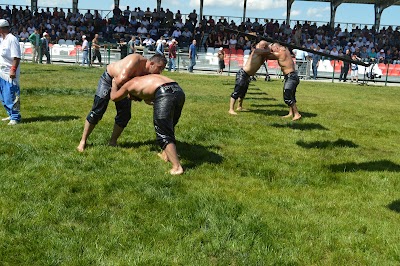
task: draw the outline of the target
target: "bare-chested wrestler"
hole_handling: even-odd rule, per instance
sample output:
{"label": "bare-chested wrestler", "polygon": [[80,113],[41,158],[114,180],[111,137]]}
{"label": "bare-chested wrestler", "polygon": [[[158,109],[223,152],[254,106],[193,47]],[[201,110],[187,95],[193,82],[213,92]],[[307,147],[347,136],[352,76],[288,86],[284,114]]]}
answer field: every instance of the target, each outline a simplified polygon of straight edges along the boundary
{"label": "bare-chested wrestler", "polygon": [[[155,55],[148,59],[138,54],[131,54],[124,58],[107,66],[106,70],[100,78],[96,92],[92,109],[86,119],[81,140],[77,148],[78,152],[83,152],[86,146],[87,139],[97,124],[102,118],[107,108],[110,98],[110,94],[111,88],[118,89],[128,81],[137,76],[141,76],[149,74],[158,74],[162,72],[166,65],[167,61],[165,57],[161,55]],[[115,103],[117,113],[113,130],[109,145],[116,146],[117,140],[128,123],[131,117],[131,100],[127,98]]]}
{"label": "bare-chested wrestler", "polygon": [[285,79],[283,91],[283,95],[284,101],[289,107],[289,114],[283,117],[291,117],[293,121],[298,120],[302,117],[298,110],[296,103],[296,89],[300,81],[298,75],[297,71],[295,71],[295,67],[290,51],[285,47],[277,43],[273,43],[269,45],[271,52],[272,53],[266,57],[269,59],[277,60]]}
{"label": "bare-chested wrestler", "polygon": [[240,111],[243,109],[243,100],[247,92],[249,85],[251,76],[255,75],[259,68],[262,66],[266,59],[266,57],[270,52],[269,43],[265,41],[261,41],[254,47],[257,49],[253,49],[244,67],[239,70],[236,75],[236,78],[234,91],[231,95],[230,102],[229,114],[237,115],[234,109],[236,101],[238,100],[238,105],[237,110]]}
{"label": "bare-chested wrestler", "polygon": [[113,85],[110,96],[111,100],[116,102],[125,99],[128,94],[132,99],[143,100],[149,104],[153,104],[153,119],[157,142],[163,151],[158,154],[164,161],[173,163],[169,174],[176,175],[181,175],[184,171],[179,160],[176,148],[176,142],[174,129],[179,120],[185,100],[185,94],[178,84],[173,80],[164,76],[155,74],[147,75],[146,76],[136,77],[127,82],[119,89]]}

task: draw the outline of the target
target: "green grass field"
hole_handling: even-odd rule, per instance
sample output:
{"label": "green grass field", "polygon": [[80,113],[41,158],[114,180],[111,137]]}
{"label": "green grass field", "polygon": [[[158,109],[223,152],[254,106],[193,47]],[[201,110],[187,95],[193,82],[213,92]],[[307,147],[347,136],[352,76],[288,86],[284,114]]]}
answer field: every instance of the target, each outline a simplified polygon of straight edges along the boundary
{"label": "green grass field", "polygon": [[297,100],[303,120],[296,122],[280,118],[289,111],[282,101],[282,80],[252,82],[244,106],[248,110],[236,116],[228,115],[228,103],[234,84],[234,76],[190,75],[183,73],[163,73],[179,83],[186,93],[186,101],[180,122],[176,127],[177,147],[186,174],[179,176],[168,175],[170,166],[158,158],[152,119],[152,107],[142,103],[133,103],[132,120],[120,138],[118,147],[108,147],[115,114],[114,104],[110,103],[107,112],[90,137],[88,149],[82,154],[75,151],[81,136],[85,118],[91,107],[98,80],[103,69],[36,65],[23,63],[21,80],[21,106],[23,123],[12,127],[3,122],[0,126],[0,207],[0,265],[396,265],[400,264],[400,141],[400,128],[397,110],[400,88],[303,81],[298,87]]}

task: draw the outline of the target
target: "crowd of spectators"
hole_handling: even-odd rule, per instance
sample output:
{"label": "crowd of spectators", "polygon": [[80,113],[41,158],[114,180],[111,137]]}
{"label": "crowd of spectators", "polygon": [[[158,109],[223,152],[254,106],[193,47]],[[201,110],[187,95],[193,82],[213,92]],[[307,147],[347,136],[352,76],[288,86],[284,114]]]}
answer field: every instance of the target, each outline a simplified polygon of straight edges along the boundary
{"label": "crowd of spectators", "polygon": [[102,42],[118,43],[131,40],[131,36],[135,36],[135,45],[145,46],[152,51],[156,49],[156,41],[162,37],[166,40],[176,40],[180,48],[188,47],[195,38],[199,50],[205,50],[209,47],[217,48],[221,47],[239,50],[251,49],[253,40],[225,32],[223,28],[229,28],[247,33],[271,38],[286,43],[290,43],[312,49],[317,49],[328,54],[341,55],[348,49],[364,61],[375,61],[379,63],[400,63],[399,51],[400,47],[400,27],[393,28],[392,26],[376,30],[373,26],[361,28],[356,27],[350,31],[341,28],[340,23],[333,28],[328,23],[321,26],[306,21],[302,23],[298,22],[292,27],[284,22],[280,23],[276,20],[266,19],[262,22],[255,18],[252,22],[250,18],[237,25],[233,20],[228,22],[226,18],[214,18],[210,16],[203,16],[200,20],[196,10],[185,16],[178,10],[175,14],[168,9],[161,8],[158,13],[156,8],[151,11],[149,7],[143,11],[139,6],[132,10],[128,7],[123,11],[116,6],[112,11],[112,17],[107,19],[102,17],[98,10],[88,10],[82,13],[78,10],[72,12],[70,8],[65,11],[61,8],[54,7],[31,11],[28,6],[17,8],[15,5],[11,7],[0,8],[0,18],[8,19],[12,27],[12,32],[21,42],[28,41],[29,36],[37,29],[40,34],[49,33],[51,43],[56,43],[61,39],[81,42],[81,37],[85,34],[90,41],[97,32]]}

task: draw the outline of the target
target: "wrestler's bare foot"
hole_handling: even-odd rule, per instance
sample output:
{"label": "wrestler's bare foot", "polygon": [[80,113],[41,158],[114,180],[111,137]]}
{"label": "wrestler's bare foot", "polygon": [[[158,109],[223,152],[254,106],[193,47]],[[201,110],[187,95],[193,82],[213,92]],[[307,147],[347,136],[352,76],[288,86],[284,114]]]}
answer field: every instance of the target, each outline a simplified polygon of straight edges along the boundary
{"label": "wrestler's bare foot", "polygon": [[301,119],[302,116],[299,114],[297,115],[295,115],[292,119],[292,121],[295,121]]}
{"label": "wrestler's bare foot", "polygon": [[182,167],[180,165],[179,167],[175,169],[176,168],[172,168],[170,171],[170,174],[173,175],[180,175],[184,173],[184,171]]}
{"label": "wrestler's bare foot", "polygon": [[229,110],[228,113],[232,115],[237,115],[237,113],[233,110]]}
{"label": "wrestler's bare foot", "polygon": [[78,146],[77,149],[78,152],[83,152],[84,151],[86,146],[86,142],[82,141],[81,141]]}
{"label": "wrestler's bare foot", "polygon": [[282,116],[282,118],[289,118],[293,116],[292,114],[287,114],[289,115]]}
{"label": "wrestler's bare foot", "polygon": [[164,151],[162,152],[161,152],[157,154],[163,161],[168,162],[169,161],[168,157]]}

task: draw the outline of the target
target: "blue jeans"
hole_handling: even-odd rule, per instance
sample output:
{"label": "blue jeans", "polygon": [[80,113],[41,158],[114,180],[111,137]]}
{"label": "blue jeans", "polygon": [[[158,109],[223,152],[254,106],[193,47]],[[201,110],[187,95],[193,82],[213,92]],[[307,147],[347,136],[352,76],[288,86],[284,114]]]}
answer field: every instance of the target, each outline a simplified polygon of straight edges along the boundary
{"label": "blue jeans", "polygon": [[84,63],[89,64],[88,55],[88,50],[84,50],[82,54],[82,65],[86,64]]}
{"label": "blue jeans", "polygon": [[190,57],[190,64],[188,70],[189,72],[193,72],[193,68],[196,64],[196,57],[192,57],[191,59]]}
{"label": "blue jeans", "polygon": [[5,80],[2,78],[0,78],[0,96],[2,103],[5,108],[7,113],[11,120],[21,121],[20,108],[20,89],[19,85],[15,80],[9,81]]}
{"label": "blue jeans", "polygon": [[175,72],[176,68],[176,58],[169,58],[168,67],[168,71],[171,71],[171,67]]}

